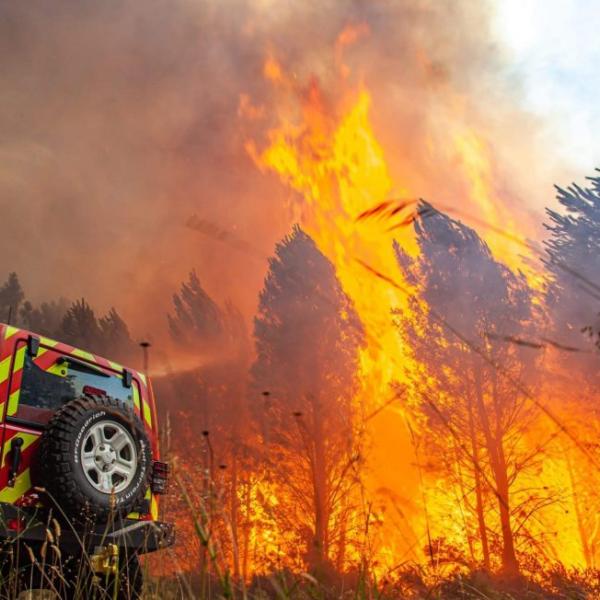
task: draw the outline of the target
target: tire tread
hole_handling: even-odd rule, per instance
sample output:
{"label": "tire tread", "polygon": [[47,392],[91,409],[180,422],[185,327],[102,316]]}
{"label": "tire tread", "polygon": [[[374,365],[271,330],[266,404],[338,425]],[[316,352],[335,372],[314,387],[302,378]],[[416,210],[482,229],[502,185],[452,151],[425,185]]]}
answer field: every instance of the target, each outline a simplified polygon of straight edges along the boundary
{"label": "tire tread", "polygon": [[97,520],[104,522],[112,516],[123,517],[132,510],[134,506],[142,500],[149,483],[150,471],[149,464],[146,469],[146,485],[141,486],[136,496],[117,508],[108,507],[95,502],[86,495],[72,475],[72,470],[70,457],[71,443],[80,430],[81,419],[89,412],[103,408],[120,411],[122,415],[130,421],[132,432],[145,436],[143,426],[137,416],[119,400],[106,396],[90,396],[86,395],[68,402],[55,413],[49,422],[40,442],[38,457],[40,469],[40,482],[50,495],[54,504],[58,503],[68,518],[93,517]]}

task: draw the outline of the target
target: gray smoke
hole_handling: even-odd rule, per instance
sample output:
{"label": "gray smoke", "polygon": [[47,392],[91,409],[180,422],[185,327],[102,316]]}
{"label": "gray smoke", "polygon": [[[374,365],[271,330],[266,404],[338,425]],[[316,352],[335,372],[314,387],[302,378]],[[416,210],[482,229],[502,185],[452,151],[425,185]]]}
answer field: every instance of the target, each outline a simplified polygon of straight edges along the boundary
{"label": "gray smoke", "polygon": [[[138,330],[162,326],[172,292],[194,267],[210,293],[219,300],[229,297],[250,317],[267,267],[264,258],[291,225],[285,191],[274,177],[260,174],[242,147],[249,136],[260,141],[274,122],[276,95],[261,74],[266,54],[273,53],[301,87],[315,75],[335,111],[341,59],[348,67],[354,84],[362,79],[373,94],[373,122],[399,184],[431,198],[460,195],[465,185],[454,176],[453,158],[443,143],[448,118],[464,118],[493,144],[498,183],[509,203],[519,206],[520,193],[538,186],[526,199],[536,208],[549,199],[548,161],[533,161],[538,125],[515,107],[515,84],[505,73],[501,55],[489,32],[490,7],[484,2],[445,0],[314,1],[276,2],[272,0],[108,0],[97,2],[32,0],[0,3],[0,174],[0,273],[17,270],[29,295],[35,299],[85,296],[102,311],[114,304]],[[346,26],[362,24],[365,34],[339,54],[335,41]],[[238,116],[242,93],[263,110],[264,117],[251,124]],[[225,233],[218,240],[186,226],[191,215]],[[257,252],[240,251],[245,242]],[[547,180],[546,190],[536,184]]]}

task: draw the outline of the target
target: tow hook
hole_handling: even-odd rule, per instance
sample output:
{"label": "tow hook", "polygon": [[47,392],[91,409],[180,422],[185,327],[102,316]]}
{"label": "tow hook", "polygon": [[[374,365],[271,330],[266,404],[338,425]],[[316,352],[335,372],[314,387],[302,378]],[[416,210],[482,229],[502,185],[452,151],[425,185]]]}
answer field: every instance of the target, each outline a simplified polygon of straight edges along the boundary
{"label": "tow hook", "polygon": [[119,570],[119,547],[115,544],[109,544],[108,546],[97,546],[90,558],[91,569],[95,574],[112,575],[116,575]]}

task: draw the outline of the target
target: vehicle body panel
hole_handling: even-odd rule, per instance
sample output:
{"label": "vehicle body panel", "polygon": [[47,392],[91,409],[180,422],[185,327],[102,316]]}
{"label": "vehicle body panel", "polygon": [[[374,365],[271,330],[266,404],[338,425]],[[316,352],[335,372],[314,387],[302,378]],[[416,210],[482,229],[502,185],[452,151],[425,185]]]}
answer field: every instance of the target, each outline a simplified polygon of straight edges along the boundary
{"label": "vehicle body panel", "polygon": [[[135,412],[143,423],[151,445],[153,460],[159,460],[156,409],[150,383],[144,374],[97,355],[16,327],[0,324],[0,438],[2,442],[0,461],[0,502],[13,504],[17,506],[41,506],[42,497],[33,486],[31,479],[31,468],[35,461],[38,444],[44,428],[44,422],[19,403],[26,355],[35,367],[60,378],[67,375],[60,370],[68,368],[59,362],[68,357],[82,365],[87,365],[99,374],[123,380],[128,372],[132,378],[131,395]],[[132,513],[128,518],[148,520],[158,520],[158,499],[148,488],[146,495],[146,507],[141,507],[142,513]],[[22,437],[21,458],[16,477],[10,482],[12,443],[16,437]],[[33,337],[40,341],[36,356],[27,355],[29,339]]]}

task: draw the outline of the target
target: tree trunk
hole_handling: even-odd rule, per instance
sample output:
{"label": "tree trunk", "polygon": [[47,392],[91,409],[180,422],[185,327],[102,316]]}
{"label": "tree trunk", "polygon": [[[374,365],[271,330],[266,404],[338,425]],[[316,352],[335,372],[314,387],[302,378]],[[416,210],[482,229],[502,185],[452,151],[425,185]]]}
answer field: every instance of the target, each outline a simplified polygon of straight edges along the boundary
{"label": "tree trunk", "polygon": [[230,520],[232,543],[233,575],[236,581],[239,581],[240,575],[239,544],[238,526],[239,516],[238,484],[237,457],[237,442],[234,442],[232,452],[232,461],[230,483]]}
{"label": "tree trunk", "polygon": [[244,529],[243,527],[244,535],[242,558],[242,578],[245,582],[248,577],[249,544],[251,527],[250,523],[251,507],[251,495],[253,484],[251,480],[246,480],[245,485],[245,490]]}
{"label": "tree trunk", "polygon": [[514,546],[514,538],[511,525],[511,520],[509,500],[509,490],[507,469],[506,465],[504,452],[501,441],[497,440],[497,446],[496,453],[498,457],[498,462],[494,469],[499,501],[501,527],[503,540],[502,563],[504,571],[508,574],[518,574],[519,569]]}
{"label": "tree trunk", "polygon": [[323,417],[319,397],[312,399],[312,412],[313,422],[312,433],[314,437],[312,441],[314,455],[313,470],[314,520],[314,537],[312,541],[312,546],[309,550],[309,554],[311,566],[318,568],[323,567],[328,557],[328,531],[329,513],[327,503],[327,469],[325,451],[325,443],[323,429]]}
{"label": "tree trunk", "polygon": [[502,550],[502,570],[509,575],[515,575],[519,573],[518,562],[516,558],[510,513],[508,476],[503,447],[501,432],[497,431],[495,437],[492,431],[488,414],[484,401],[481,377],[481,373],[476,364],[475,368],[476,398],[480,421],[486,442],[486,446],[493,472],[495,488],[494,492],[498,501],[503,545]]}
{"label": "tree trunk", "polygon": [[490,558],[489,545],[483,505],[483,493],[481,477],[481,468],[479,458],[479,449],[476,436],[475,422],[471,398],[468,399],[469,427],[474,476],[476,500],[476,512],[478,527],[482,549],[483,563],[486,570],[490,570]]}
{"label": "tree trunk", "polygon": [[345,561],[346,544],[347,530],[347,513],[345,508],[344,508],[340,526],[338,549],[336,563],[336,569],[338,573],[342,573],[344,569]]}
{"label": "tree trunk", "polygon": [[[463,504],[470,508],[467,498],[468,498],[468,492],[465,486],[461,465],[461,459],[459,446],[455,443],[454,445],[455,455],[455,461],[457,466],[458,478],[458,483],[460,495],[457,499],[463,521],[463,525],[466,533],[468,531],[468,524],[463,507]],[[470,535],[467,533],[467,542],[469,550],[469,555],[473,564],[476,560],[474,545]]]}
{"label": "tree trunk", "polygon": [[[240,530],[240,522],[239,473],[239,458],[241,453],[243,424],[246,416],[242,399],[246,397],[247,390],[244,385],[244,377],[237,377],[237,383],[233,383],[229,392],[232,417],[231,431],[232,439],[230,451],[231,455],[230,496],[230,520],[232,543],[233,575],[236,581],[240,581],[241,570],[240,565],[240,550],[239,546]],[[241,349],[238,361],[232,366],[239,374],[245,373],[246,365]],[[245,584],[243,578],[241,582],[242,588]]]}
{"label": "tree trunk", "polygon": [[586,530],[583,519],[580,502],[579,495],[576,488],[576,482],[568,449],[563,448],[563,452],[565,456],[571,487],[580,540],[587,568],[594,568],[594,563],[588,540],[588,533]]}

